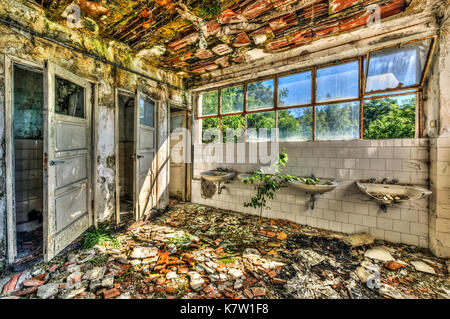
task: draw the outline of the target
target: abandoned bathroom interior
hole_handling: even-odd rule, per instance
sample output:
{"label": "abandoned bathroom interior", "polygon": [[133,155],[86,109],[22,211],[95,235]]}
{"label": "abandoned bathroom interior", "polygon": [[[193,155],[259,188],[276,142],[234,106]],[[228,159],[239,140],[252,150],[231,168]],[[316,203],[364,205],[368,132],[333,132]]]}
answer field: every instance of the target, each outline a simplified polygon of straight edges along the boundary
{"label": "abandoned bathroom interior", "polygon": [[[450,258],[450,6],[447,0],[222,0],[218,1],[132,0],[97,1],[75,0],[2,0],[0,4],[0,196],[0,273],[13,269],[21,271],[34,263],[51,260],[94,225],[135,223],[168,208],[171,200],[288,221],[345,234],[369,233],[375,239],[429,249],[435,257]],[[286,174],[330,180],[328,191],[307,191],[304,185],[284,186],[266,208],[244,207],[256,190],[237,176],[268,166],[279,153],[287,153]],[[415,189],[403,197],[375,199],[367,189],[376,184]],[[267,134],[256,130],[267,129]]]}

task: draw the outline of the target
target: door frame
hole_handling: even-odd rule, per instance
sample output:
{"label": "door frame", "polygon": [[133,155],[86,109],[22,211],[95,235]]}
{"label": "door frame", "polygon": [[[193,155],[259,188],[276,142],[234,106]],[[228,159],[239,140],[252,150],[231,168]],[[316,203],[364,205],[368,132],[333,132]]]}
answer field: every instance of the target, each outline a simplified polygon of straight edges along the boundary
{"label": "door frame", "polygon": [[[171,107],[179,109],[175,112],[184,112],[186,117],[186,129],[190,132],[191,136],[190,140],[186,147],[190,148],[189,149],[190,159],[190,163],[186,163],[185,166],[186,181],[185,182],[185,198],[183,199],[187,202],[191,202],[191,192],[192,170],[192,133],[191,126],[192,112],[189,108],[185,107],[180,103],[173,100],[168,100],[168,142],[169,140],[168,147],[169,165],[168,172],[168,181],[167,185],[169,189],[170,187],[170,167],[171,147],[170,143],[171,139],[170,135],[171,135],[170,119],[172,114]],[[170,197],[170,188],[168,193]]]}
{"label": "door frame", "polygon": [[[15,57],[10,55],[5,55],[4,61],[5,69],[5,127],[5,155],[6,177],[6,225],[7,247],[7,264],[12,265],[16,261],[17,253],[16,230],[15,201],[15,182],[14,178],[15,174],[14,135],[13,127],[14,119],[14,109],[13,104],[14,100],[13,96],[14,80],[14,65],[18,65],[36,72],[40,73],[44,76],[44,65]],[[44,105],[42,110],[44,113]]]}
{"label": "door frame", "polygon": [[[117,87],[115,89],[115,116],[114,133],[114,137],[115,161],[115,189],[116,187],[115,196],[115,201],[116,205],[115,212],[115,219],[116,225],[120,224],[120,149],[119,144],[120,140],[119,117],[119,95],[121,94],[132,97],[136,98],[136,94],[132,91]],[[135,197],[134,192],[134,183],[135,176],[133,176],[133,198]],[[135,218],[136,211],[133,204],[133,217]],[[133,123],[134,126],[134,120]],[[134,161],[134,155],[133,158]]]}

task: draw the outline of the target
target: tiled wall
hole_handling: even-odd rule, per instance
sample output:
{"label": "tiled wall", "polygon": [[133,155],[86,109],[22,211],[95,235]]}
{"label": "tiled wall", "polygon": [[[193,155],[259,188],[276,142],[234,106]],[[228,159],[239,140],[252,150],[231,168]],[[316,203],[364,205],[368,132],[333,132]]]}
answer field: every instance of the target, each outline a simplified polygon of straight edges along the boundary
{"label": "tiled wall", "polygon": [[[308,176],[312,174],[319,177],[334,177],[340,184],[334,191],[317,196],[315,209],[311,210],[309,203],[309,195],[296,191],[290,187],[282,189],[270,204],[271,210],[263,211],[263,216],[287,219],[303,224],[347,233],[368,232],[376,238],[396,242],[428,247],[428,198],[405,202],[388,208],[386,213],[382,212],[376,203],[360,192],[354,181],[374,177],[380,180],[386,177],[390,179],[398,179],[400,183],[410,183],[428,187],[429,169],[429,139],[391,139],[386,140],[321,141],[315,142],[287,142],[279,144],[279,150],[287,153],[289,158],[287,172],[299,176]],[[224,155],[231,163],[210,163],[206,161],[211,153],[212,144],[194,144],[194,179],[192,183],[192,201],[198,203],[235,211],[258,214],[254,209],[244,207],[243,203],[249,200],[254,192],[252,186],[243,184],[236,179],[219,195],[215,195],[210,199],[202,199],[199,179],[201,171],[222,167],[229,168],[239,172],[248,172],[259,168],[262,164],[254,163],[256,156],[248,155],[250,148],[254,147],[255,143],[232,144],[233,154]],[[226,149],[225,144],[216,144],[221,148]],[[266,147],[270,152],[271,146]],[[245,148],[237,151],[241,147]]]}
{"label": "tiled wall", "polygon": [[36,210],[42,212],[43,208],[43,170],[42,166],[43,142],[42,140],[29,139],[15,139],[15,189],[16,211],[16,223],[22,223],[28,221],[28,213],[33,210]]}

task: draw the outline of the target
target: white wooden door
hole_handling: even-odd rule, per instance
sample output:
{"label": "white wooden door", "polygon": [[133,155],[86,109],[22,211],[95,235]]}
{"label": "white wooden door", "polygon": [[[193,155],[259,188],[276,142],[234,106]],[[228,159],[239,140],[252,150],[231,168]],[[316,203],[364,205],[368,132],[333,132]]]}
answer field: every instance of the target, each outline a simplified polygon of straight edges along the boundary
{"label": "white wooden door", "polygon": [[135,211],[137,220],[144,216],[144,213],[147,212],[156,205],[156,137],[157,133],[156,126],[157,120],[156,116],[157,102],[153,100],[138,90],[136,95],[135,106],[135,165],[134,169],[135,175]]}
{"label": "white wooden door", "polygon": [[86,80],[69,72],[62,68],[50,62],[46,62],[44,72],[44,256],[46,261],[51,259],[92,225],[91,193],[90,150],[91,83]]}
{"label": "white wooden door", "polygon": [[187,114],[185,111],[175,112],[170,114],[170,171],[169,196],[177,198],[183,201],[187,200],[186,196],[187,176],[187,160],[188,140],[183,131],[176,129],[187,129]]}

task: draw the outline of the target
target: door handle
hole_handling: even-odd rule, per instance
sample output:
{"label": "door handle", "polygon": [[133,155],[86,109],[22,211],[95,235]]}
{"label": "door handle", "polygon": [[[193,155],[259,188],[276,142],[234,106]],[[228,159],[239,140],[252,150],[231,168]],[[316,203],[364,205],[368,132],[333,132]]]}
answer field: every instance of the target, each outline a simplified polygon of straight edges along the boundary
{"label": "door handle", "polygon": [[49,163],[50,166],[53,166],[58,164],[62,164],[65,162],[63,161],[55,161],[51,160]]}
{"label": "door handle", "polygon": [[137,157],[138,159],[143,158],[144,158],[144,155],[137,155]]}

